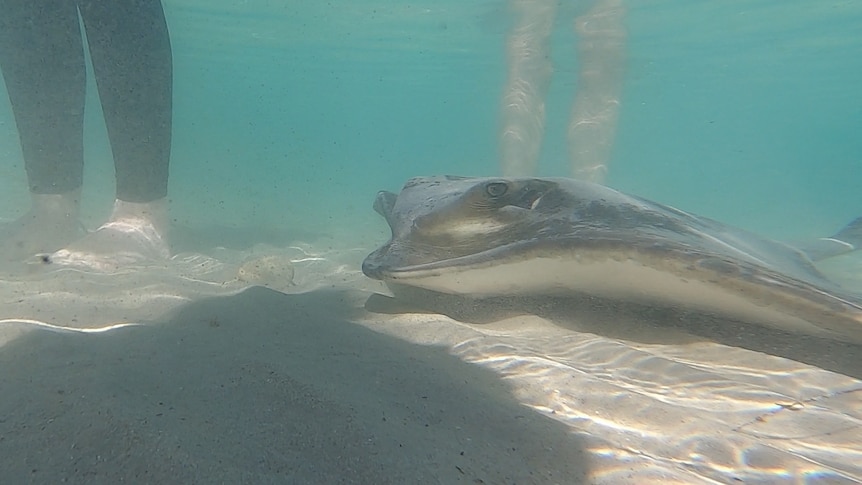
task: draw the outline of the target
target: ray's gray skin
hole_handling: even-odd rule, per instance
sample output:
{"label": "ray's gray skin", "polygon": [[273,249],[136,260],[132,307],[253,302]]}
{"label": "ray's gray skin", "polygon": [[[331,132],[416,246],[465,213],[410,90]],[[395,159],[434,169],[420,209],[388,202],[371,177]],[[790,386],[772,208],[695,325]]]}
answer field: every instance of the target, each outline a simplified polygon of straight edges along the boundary
{"label": "ray's gray skin", "polygon": [[510,179],[445,177],[417,177],[407,182],[398,195],[380,191],[373,208],[386,218],[393,234],[389,242],[368,256],[362,265],[365,275],[391,284],[428,289],[448,294],[479,297],[564,295],[575,292],[602,297],[636,299],[643,303],[694,307],[740,320],[862,343],[862,299],[841,289],[818,272],[812,261],[862,248],[862,217],[835,235],[802,250],[749,232],[595,184],[571,179],[537,178]]}

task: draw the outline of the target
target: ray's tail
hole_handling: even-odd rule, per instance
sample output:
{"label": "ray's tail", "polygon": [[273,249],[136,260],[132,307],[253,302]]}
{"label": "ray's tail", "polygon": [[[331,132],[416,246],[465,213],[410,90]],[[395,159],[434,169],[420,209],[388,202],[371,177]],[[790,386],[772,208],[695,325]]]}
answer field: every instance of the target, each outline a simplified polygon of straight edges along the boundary
{"label": "ray's tail", "polygon": [[803,250],[809,257],[813,261],[818,261],[832,257],[862,249],[862,217],[858,217],[834,235],[830,237],[821,238],[806,246]]}

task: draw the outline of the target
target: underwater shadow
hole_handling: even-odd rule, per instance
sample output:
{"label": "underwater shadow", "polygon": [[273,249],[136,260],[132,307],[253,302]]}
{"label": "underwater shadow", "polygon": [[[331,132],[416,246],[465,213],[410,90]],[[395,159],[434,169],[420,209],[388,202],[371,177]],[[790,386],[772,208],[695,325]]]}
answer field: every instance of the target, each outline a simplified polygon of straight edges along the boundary
{"label": "underwater shadow", "polygon": [[498,375],[450,355],[446,348],[416,345],[365,328],[350,321],[366,313],[355,305],[356,297],[343,291],[318,291],[292,296],[257,287],[237,295],[197,301],[181,308],[162,323],[122,329],[97,335],[33,332],[0,349],[0,469],[10,483],[59,482],[115,483],[139,480],[155,483],[581,483],[588,474],[582,439],[561,424],[518,403]]}
{"label": "underwater shadow", "polygon": [[[800,334],[727,319],[718,316],[680,308],[659,307],[586,296],[560,298],[516,297],[473,299],[411,287],[392,285],[396,298],[377,294],[371,295],[364,306],[373,313],[392,314],[416,312],[442,314],[462,323],[485,324],[522,315],[534,315],[550,321],[559,326],[582,332],[588,332],[607,337],[647,344],[684,344],[698,337],[721,344],[759,352],[803,363],[862,380],[862,346],[832,339]],[[679,330],[687,335],[669,335],[668,329]]]}

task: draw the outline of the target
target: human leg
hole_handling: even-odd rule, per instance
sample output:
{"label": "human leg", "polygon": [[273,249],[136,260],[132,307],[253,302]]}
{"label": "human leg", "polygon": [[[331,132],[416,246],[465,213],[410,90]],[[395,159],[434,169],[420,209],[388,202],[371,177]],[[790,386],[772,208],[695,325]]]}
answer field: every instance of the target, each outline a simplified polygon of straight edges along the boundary
{"label": "human leg", "polygon": [[508,66],[507,80],[502,99],[502,122],[500,138],[501,171],[504,176],[526,176],[535,175],[544,132],[545,116],[545,100],[552,72],[549,42],[557,5],[556,0],[511,0],[511,7],[515,16],[515,23],[507,39],[506,55]]}
{"label": "human leg", "polygon": [[145,203],[167,196],[168,173],[171,144],[172,106],[172,56],[168,30],[160,0],[79,0],[78,3],[85,28],[97,86],[115,163],[117,182],[117,199],[128,202]]}
{"label": "human leg", "polygon": [[83,119],[85,92],[85,65],[77,11],[73,0],[0,0],[0,64],[19,135],[32,201],[30,210],[23,216],[0,229],[0,248],[4,259],[18,260],[39,252],[49,252],[65,245],[81,234],[78,219],[79,196],[83,177]]}
{"label": "human leg", "polygon": [[590,10],[575,20],[578,46],[579,63],[576,95],[567,135],[573,177],[599,183],[604,181],[615,136],[620,105],[624,65],[626,34],[623,22],[625,10],[621,0],[598,0]]}
{"label": "human leg", "polygon": [[117,190],[114,209],[108,222],[91,234],[55,255],[58,261],[91,262],[108,256],[112,262],[129,262],[146,257],[167,257],[169,253],[166,237],[169,223],[166,201],[171,139],[172,103],[172,55],[165,17],[160,0],[129,0],[125,1],[79,0],[78,4],[85,27],[98,90],[115,163]]}

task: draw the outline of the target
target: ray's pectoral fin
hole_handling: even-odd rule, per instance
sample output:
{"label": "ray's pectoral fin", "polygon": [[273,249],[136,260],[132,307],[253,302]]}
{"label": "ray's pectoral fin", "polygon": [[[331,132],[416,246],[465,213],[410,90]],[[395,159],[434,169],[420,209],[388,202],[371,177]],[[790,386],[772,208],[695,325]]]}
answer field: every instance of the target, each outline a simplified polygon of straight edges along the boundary
{"label": "ray's pectoral fin", "polygon": [[862,217],[859,217],[847,225],[837,233],[831,237],[821,238],[802,245],[800,249],[813,261],[819,261],[851,252],[862,249]]}

